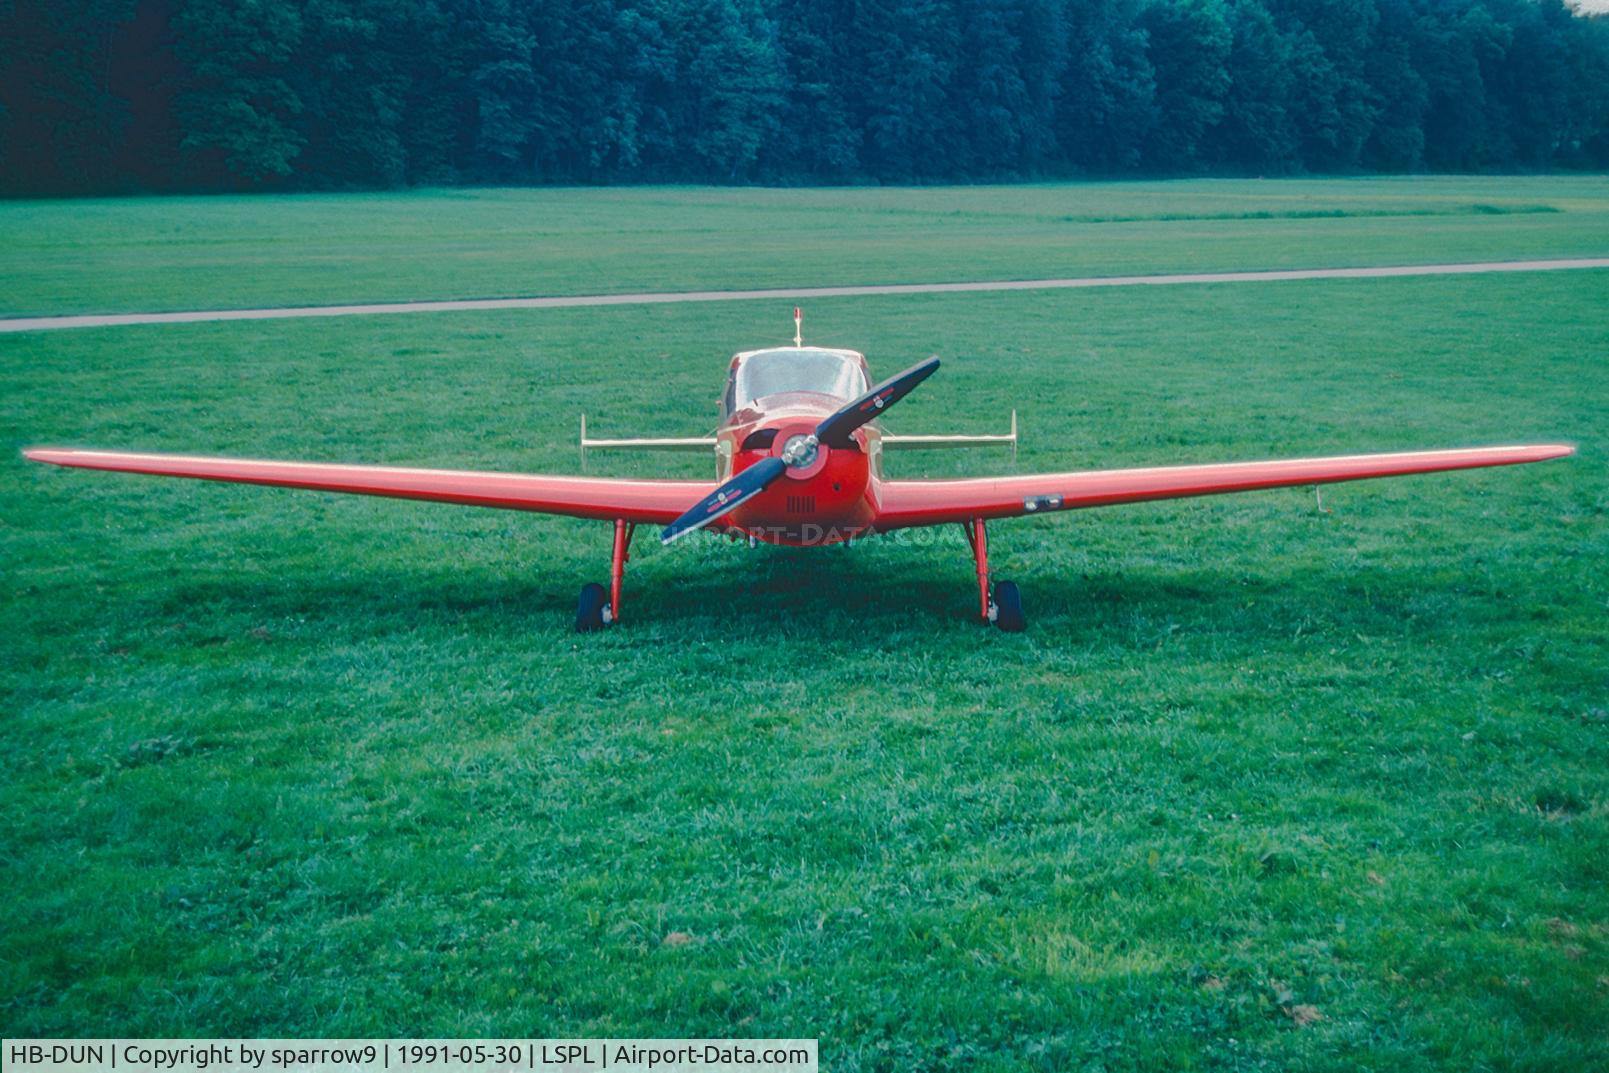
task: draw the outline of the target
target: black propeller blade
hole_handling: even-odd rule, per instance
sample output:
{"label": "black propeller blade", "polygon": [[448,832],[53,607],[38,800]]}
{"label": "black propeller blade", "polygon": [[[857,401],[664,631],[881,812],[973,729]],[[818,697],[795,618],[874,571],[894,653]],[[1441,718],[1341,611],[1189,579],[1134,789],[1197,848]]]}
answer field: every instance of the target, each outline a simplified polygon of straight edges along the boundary
{"label": "black propeller blade", "polygon": [[868,422],[875,419],[888,407],[898,401],[939,368],[940,358],[933,356],[879,383],[862,396],[826,419],[815,430],[815,439],[830,446],[844,446],[849,434]]}
{"label": "black propeller blade", "polygon": [[767,457],[738,473],[662,530],[661,540],[664,545],[711,523],[761,492],[793,465],[809,466],[820,443],[844,447],[852,432],[874,419],[938,369],[940,361],[935,355],[882,382],[820,423],[810,437],[794,437],[797,442],[788,446],[781,457]]}
{"label": "black propeller blade", "polygon": [[662,531],[661,538],[662,544],[668,544],[682,536],[704,527],[761,492],[785,471],[787,465],[781,458],[767,457],[740,472],[696,504]]}

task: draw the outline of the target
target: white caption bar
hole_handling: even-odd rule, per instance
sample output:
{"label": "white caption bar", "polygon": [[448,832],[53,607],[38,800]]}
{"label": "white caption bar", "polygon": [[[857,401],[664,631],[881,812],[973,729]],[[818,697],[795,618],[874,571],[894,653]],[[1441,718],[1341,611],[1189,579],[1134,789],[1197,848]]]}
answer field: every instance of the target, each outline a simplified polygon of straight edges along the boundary
{"label": "white caption bar", "polygon": [[502,1073],[612,1071],[623,1073],[669,1073],[694,1070],[715,1073],[818,1073],[818,1048],[816,1039],[343,1039],[303,1040],[5,1039],[0,1042],[6,1073]]}

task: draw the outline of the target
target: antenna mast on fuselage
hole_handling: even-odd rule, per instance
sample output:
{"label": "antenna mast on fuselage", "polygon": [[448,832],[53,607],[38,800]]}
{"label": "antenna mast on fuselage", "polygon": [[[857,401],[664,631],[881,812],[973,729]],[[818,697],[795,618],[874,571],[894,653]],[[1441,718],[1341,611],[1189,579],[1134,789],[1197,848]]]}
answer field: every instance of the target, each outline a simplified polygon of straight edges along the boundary
{"label": "antenna mast on fuselage", "polygon": [[794,343],[796,348],[802,346],[802,311],[800,307],[795,307],[794,311],[795,329],[796,327]]}

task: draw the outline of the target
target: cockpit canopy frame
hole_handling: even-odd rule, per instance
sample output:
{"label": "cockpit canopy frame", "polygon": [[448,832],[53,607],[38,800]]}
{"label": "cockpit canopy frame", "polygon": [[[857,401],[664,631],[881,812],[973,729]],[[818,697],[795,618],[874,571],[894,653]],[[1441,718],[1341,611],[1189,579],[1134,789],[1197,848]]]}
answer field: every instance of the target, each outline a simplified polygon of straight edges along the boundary
{"label": "cockpit canopy frame", "polygon": [[814,393],[837,399],[852,399],[864,393],[869,386],[866,359],[859,351],[832,348],[783,346],[739,353],[732,358],[722,408],[727,415],[768,396],[792,393]]}

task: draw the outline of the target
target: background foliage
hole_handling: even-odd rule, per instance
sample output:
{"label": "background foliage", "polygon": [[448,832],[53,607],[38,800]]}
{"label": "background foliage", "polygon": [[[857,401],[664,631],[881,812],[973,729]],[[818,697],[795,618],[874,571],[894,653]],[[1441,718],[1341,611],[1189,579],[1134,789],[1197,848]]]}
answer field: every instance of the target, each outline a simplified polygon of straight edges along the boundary
{"label": "background foliage", "polygon": [[368,187],[466,182],[553,183],[676,181],[747,183],[985,180],[1119,173],[1476,170],[1609,165],[1609,21],[1575,16],[1558,0],[640,0],[0,0],[0,192],[37,194],[160,189]]}

